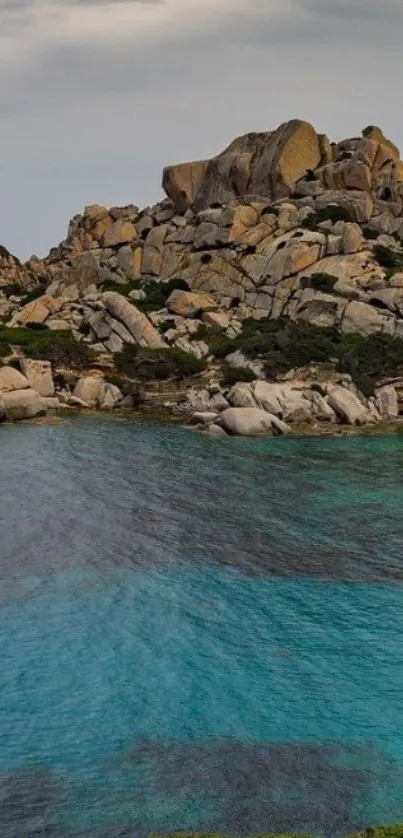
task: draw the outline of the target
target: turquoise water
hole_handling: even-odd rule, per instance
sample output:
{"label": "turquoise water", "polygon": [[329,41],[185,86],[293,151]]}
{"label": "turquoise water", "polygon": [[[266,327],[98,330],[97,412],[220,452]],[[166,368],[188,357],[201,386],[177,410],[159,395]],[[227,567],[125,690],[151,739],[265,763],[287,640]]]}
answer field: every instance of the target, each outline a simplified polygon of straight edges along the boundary
{"label": "turquoise water", "polygon": [[403,488],[403,441],[400,437],[214,441],[177,427],[127,421],[83,419],[57,426],[20,425],[1,428],[0,489],[0,833],[1,837],[111,838],[177,830],[220,830],[232,835],[285,829],[335,837],[372,822],[403,820],[403,563],[401,547]]}

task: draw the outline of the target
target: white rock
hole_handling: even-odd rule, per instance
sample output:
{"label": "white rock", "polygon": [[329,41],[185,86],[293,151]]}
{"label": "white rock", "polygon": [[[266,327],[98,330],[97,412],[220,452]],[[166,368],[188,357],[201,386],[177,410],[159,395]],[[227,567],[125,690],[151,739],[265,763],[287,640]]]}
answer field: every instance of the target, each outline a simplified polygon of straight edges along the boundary
{"label": "white rock", "polygon": [[246,407],[257,408],[257,403],[251,390],[251,386],[247,383],[243,382],[239,382],[232,387],[228,394],[228,401],[233,407],[248,408]]}
{"label": "white rock", "polygon": [[227,432],[234,435],[240,435],[251,436],[277,434],[285,434],[290,431],[290,427],[273,415],[259,408],[247,407],[232,407],[222,413],[219,420],[219,425]]}
{"label": "white rock", "polygon": [[22,373],[10,366],[0,367],[0,392],[7,392],[15,390],[22,390],[30,387],[30,383],[26,377]]}
{"label": "white rock", "polygon": [[6,391],[2,393],[2,400],[5,406],[8,420],[14,421],[34,418],[34,417],[46,414],[46,409],[39,394],[30,388],[25,388],[20,390],[16,389],[11,391]]}
{"label": "white rock", "polygon": [[341,420],[351,425],[362,425],[369,421],[369,417],[368,412],[361,403],[355,394],[348,390],[342,387],[333,387],[328,394],[328,402],[330,406]]}
{"label": "white rock", "polygon": [[78,399],[82,402],[91,407],[96,407],[102,399],[104,382],[102,378],[91,376],[87,376],[79,379],[73,391],[73,397]]}
{"label": "white rock", "polygon": [[214,438],[225,438],[228,436],[224,429],[219,426],[220,425],[214,424],[209,424],[206,430],[206,433],[210,436]]}
{"label": "white rock", "polygon": [[395,387],[389,385],[379,389],[376,394],[376,406],[382,418],[387,421],[392,421],[397,419],[399,415],[398,396]]}
{"label": "white rock", "polygon": [[26,358],[20,361],[21,370],[27,379],[31,387],[44,397],[52,397],[54,394],[54,385],[51,364],[49,361],[43,361]]}

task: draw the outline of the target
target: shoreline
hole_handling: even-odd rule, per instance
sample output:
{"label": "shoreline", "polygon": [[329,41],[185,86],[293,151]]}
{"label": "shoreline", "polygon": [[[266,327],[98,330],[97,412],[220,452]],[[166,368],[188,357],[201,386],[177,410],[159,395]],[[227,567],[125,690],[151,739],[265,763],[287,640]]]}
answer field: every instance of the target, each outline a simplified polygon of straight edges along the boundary
{"label": "shoreline", "polygon": [[[120,421],[131,421],[144,420],[161,425],[173,425],[181,427],[186,430],[198,433],[204,436],[208,436],[207,432],[185,420],[183,416],[170,411],[163,411],[143,409],[116,409],[112,411],[98,410],[94,408],[87,409],[83,408],[79,409],[68,406],[35,418],[16,421],[6,421],[3,426],[24,425],[53,425],[62,424],[67,420],[81,417],[89,419],[104,419]],[[291,432],[282,438],[331,438],[355,436],[371,437],[376,436],[398,436],[403,435],[403,420],[392,422],[381,422],[363,425],[337,425],[329,423],[296,423],[291,426]],[[281,435],[271,434],[239,435],[227,434],[227,439],[278,439]]]}

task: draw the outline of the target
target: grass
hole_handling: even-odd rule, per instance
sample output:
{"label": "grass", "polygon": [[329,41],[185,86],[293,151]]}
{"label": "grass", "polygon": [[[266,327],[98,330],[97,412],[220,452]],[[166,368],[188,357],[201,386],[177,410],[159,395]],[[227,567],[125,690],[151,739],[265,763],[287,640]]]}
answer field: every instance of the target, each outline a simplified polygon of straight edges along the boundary
{"label": "grass", "polygon": [[46,329],[14,328],[0,327],[0,357],[6,357],[14,347],[18,347],[30,358],[41,360],[47,360],[55,364],[64,364],[78,368],[90,366],[93,360],[93,353],[88,345],[77,341],[69,331],[53,331]]}
{"label": "grass", "polygon": [[184,379],[198,374],[206,368],[206,361],[198,358],[175,347],[157,349],[143,348],[133,345],[125,345],[120,353],[115,354],[115,362],[118,372],[131,378],[141,380],[164,380],[172,378],[177,379]]}

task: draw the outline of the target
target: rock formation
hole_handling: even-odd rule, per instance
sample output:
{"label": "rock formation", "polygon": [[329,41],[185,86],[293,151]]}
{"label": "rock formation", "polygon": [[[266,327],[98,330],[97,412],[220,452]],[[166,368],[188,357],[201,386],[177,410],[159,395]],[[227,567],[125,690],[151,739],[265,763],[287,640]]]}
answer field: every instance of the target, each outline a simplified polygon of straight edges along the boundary
{"label": "rock formation", "polygon": [[[70,405],[108,408],[131,402],[113,382],[118,356],[138,350],[143,373],[152,356],[158,380],[174,368],[167,363],[168,353],[187,354],[206,369],[180,393],[163,391],[164,400],[199,414],[199,424],[217,437],[249,423],[226,410],[264,411],[268,416],[261,426],[255,412],[248,426],[279,432],[271,417],[284,425],[318,422],[361,424],[399,417],[403,385],[398,360],[378,374],[374,368],[372,393],[362,394],[360,377],[331,365],[323,375],[317,358],[295,357],[294,379],[271,381],[266,350],[251,352],[241,339],[251,322],[280,321],[336,331],[345,341],[381,335],[403,340],[403,167],[397,147],[375,126],[366,127],[360,136],[333,143],[308,123],[293,119],[275,130],[241,136],[213,159],[167,167],[162,176],[167,198],[155,206],[140,210],[135,205],[107,208],[93,204],[71,220],[66,238],[42,260],[34,258],[23,266],[4,249],[0,249],[0,315],[8,328],[0,330],[0,346],[6,366],[19,366],[29,385],[4,392],[23,392],[30,388],[40,399],[54,399],[52,373],[56,382],[57,398]],[[60,358],[64,335],[92,353],[92,358],[75,369],[50,357],[51,338],[46,340],[47,352],[42,359],[37,341],[33,358],[29,358],[30,340],[10,340],[10,329],[54,332]],[[223,363],[251,380],[233,390],[222,382]],[[1,396],[2,417],[14,398]],[[52,370],[31,366],[51,358]],[[131,384],[136,383],[136,374],[126,376]],[[8,415],[20,413],[9,406]]]}

